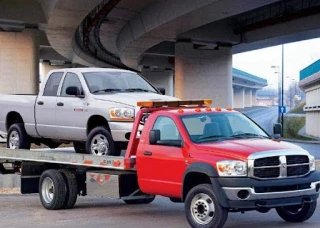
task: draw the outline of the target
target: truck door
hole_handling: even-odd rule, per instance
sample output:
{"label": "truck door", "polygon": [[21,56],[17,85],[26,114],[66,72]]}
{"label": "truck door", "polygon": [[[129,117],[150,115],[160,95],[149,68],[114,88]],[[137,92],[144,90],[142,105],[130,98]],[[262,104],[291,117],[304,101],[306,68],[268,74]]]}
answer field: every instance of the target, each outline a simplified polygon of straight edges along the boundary
{"label": "truck door", "polygon": [[161,143],[161,145],[149,145],[149,143],[145,143],[143,152],[138,155],[137,162],[137,168],[139,181],[139,185],[144,192],[151,194],[159,194],[164,195],[175,197],[180,197],[182,188],[183,175],[186,167],[183,152],[184,148],[176,146],[170,145],[170,141],[182,140],[175,122],[170,117],[164,116],[158,116],[152,129],[160,129],[160,138],[162,142],[169,142],[167,143]]}
{"label": "truck door", "polygon": [[55,125],[55,113],[57,94],[58,88],[62,77],[65,72],[54,72],[49,76],[42,94],[39,95],[36,101],[35,107],[36,125],[37,131],[40,136],[48,138],[56,138]]}
{"label": "truck door", "polygon": [[77,140],[86,140],[86,130],[87,118],[88,120],[86,109],[87,105],[86,99],[83,97],[82,98],[72,95],[67,94],[67,89],[71,87],[76,88],[79,94],[77,95],[84,96],[84,91],[80,80],[78,76],[74,73],[68,72],[64,78],[60,93],[60,96],[58,96],[56,104],[56,117],[57,133],[60,139]]}

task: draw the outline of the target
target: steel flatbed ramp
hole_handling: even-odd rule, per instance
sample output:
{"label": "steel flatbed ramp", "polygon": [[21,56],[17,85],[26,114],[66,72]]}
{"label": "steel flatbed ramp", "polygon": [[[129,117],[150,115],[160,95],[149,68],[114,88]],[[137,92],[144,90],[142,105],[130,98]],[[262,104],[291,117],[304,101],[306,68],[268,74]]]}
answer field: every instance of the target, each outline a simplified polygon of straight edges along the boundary
{"label": "steel flatbed ramp", "polygon": [[[96,156],[84,154],[80,154],[63,152],[56,152],[36,150],[15,150],[4,148],[0,148],[0,163],[14,161],[28,161],[49,163],[60,164],[72,165],[88,167],[93,167],[100,168],[121,170],[125,170],[125,158],[121,156]],[[133,160],[133,158],[129,160]]]}

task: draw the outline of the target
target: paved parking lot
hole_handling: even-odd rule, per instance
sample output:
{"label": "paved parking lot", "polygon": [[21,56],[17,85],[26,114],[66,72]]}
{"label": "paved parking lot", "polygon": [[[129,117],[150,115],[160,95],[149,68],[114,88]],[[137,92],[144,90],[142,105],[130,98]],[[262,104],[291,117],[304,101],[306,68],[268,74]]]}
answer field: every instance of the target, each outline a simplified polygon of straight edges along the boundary
{"label": "paved parking lot", "polygon": [[[102,227],[123,228],[161,228],[165,227],[182,228],[189,227],[184,215],[184,205],[171,203],[167,198],[161,197],[157,197],[153,203],[148,205],[141,205],[137,206],[124,204],[122,201],[95,197],[81,197],[78,201],[75,208],[70,210],[50,211],[43,208],[39,200],[38,193],[31,195],[0,195],[1,227],[8,227],[12,228],[19,227],[30,227],[34,228],[51,227],[57,227],[98,228]],[[274,228],[280,227],[283,228],[318,228],[320,223],[320,207],[311,219],[304,223],[298,224],[292,224],[282,221],[278,216],[274,210],[266,214],[262,214],[257,212],[246,212],[245,214],[235,213],[230,213],[225,228],[253,227]]]}

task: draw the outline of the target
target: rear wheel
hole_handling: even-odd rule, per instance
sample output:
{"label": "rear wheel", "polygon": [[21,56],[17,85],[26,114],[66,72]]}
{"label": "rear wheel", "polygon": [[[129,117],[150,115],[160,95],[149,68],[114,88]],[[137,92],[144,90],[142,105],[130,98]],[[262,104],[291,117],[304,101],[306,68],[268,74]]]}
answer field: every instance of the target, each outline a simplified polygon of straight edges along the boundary
{"label": "rear wheel", "polygon": [[112,155],[116,155],[116,153],[113,139],[110,133],[106,128],[102,127],[96,127],[89,133],[87,143],[86,142],[87,153],[97,156]]}
{"label": "rear wheel", "polygon": [[60,172],[62,175],[66,184],[66,191],[67,189],[65,200],[63,207],[63,208],[68,209],[69,209],[73,208],[77,200],[78,192],[77,180],[75,174],[72,172],[68,170],[60,170]]}
{"label": "rear wheel", "polygon": [[86,148],[86,143],[84,142],[73,142],[73,145],[76,153],[85,154],[87,153]]}
{"label": "rear wheel", "polygon": [[309,219],[314,213],[317,205],[317,201],[310,203],[305,203],[301,205],[298,205],[288,206],[276,208],[276,210],[279,216],[284,220],[288,222],[296,223],[305,221]]}
{"label": "rear wheel", "polygon": [[143,199],[139,199],[125,200],[123,201],[127,204],[133,205],[136,204],[148,204],[154,201],[155,197],[156,196],[150,196],[149,198]]}
{"label": "rear wheel", "polygon": [[7,138],[7,147],[11,149],[30,149],[31,143],[30,144],[30,139],[24,127],[24,124],[22,123],[19,123],[11,125],[8,131]]}
{"label": "rear wheel", "polygon": [[41,175],[39,183],[39,193],[41,202],[44,207],[49,210],[53,210],[60,209],[64,207],[67,192],[67,188],[62,174],[57,170],[47,170]]}
{"label": "rear wheel", "polygon": [[198,228],[219,228],[223,227],[226,221],[228,216],[228,212],[226,208],[221,207],[210,184],[202,184],[192,188],[187,195],[185,202],[185,206],[186,216],[189,223],[191,227]]}

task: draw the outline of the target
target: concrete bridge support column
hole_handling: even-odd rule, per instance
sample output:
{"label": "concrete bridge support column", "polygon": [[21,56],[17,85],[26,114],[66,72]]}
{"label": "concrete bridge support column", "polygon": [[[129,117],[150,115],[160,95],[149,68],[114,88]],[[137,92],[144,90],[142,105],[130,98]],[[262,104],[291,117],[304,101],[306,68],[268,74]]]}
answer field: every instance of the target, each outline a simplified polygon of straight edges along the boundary
{"label": "concrete bridge support column", "polygon": [[204,50],[194,49],[192,43],[181,43],[176,43],[175,50],[175,96],[182,99],[193,99],[208,98],[213,99],[213,106],[226,107],[232,107],[233,105],[232,70],[232,55],[231,48],[221,47],[217,50]]}
{"label": "concrete bridge support column", "polygon": [[234,108],[244,108],[245,106],[245,89],[243,88],[234,88]]}
{"label": "concrete bridge support column", "polygon": [[257,106],[258,105],[257,96],[257,90],[252,90],[252,106]]}
{"label": "concrete bridge support column", "polygon": [[0,32],[0,82],[1,86],[0,89],[0,93],[9,94],[19,93],[26,94],[34,94],[38,93],[39,87],[39,43],[38,32],[34,30],[25,29],[22,33],[16,32]]}
{"label": "concrete bridge support column", "polygon": [[252,96],[253,98],[252,93],[252,89],[245,89],[245,107],[252,107]]}
{"label": "concrete bridge support column", "polygon": [[166,92],[166,95],[170,96],[174,96],[173,85],[173,71],[171,70],[162,70],[164,71],[151,70],[148,68],[143,68],[141,74],[142,76],[150,82],[156,87],[160,87],[165,88]]}

